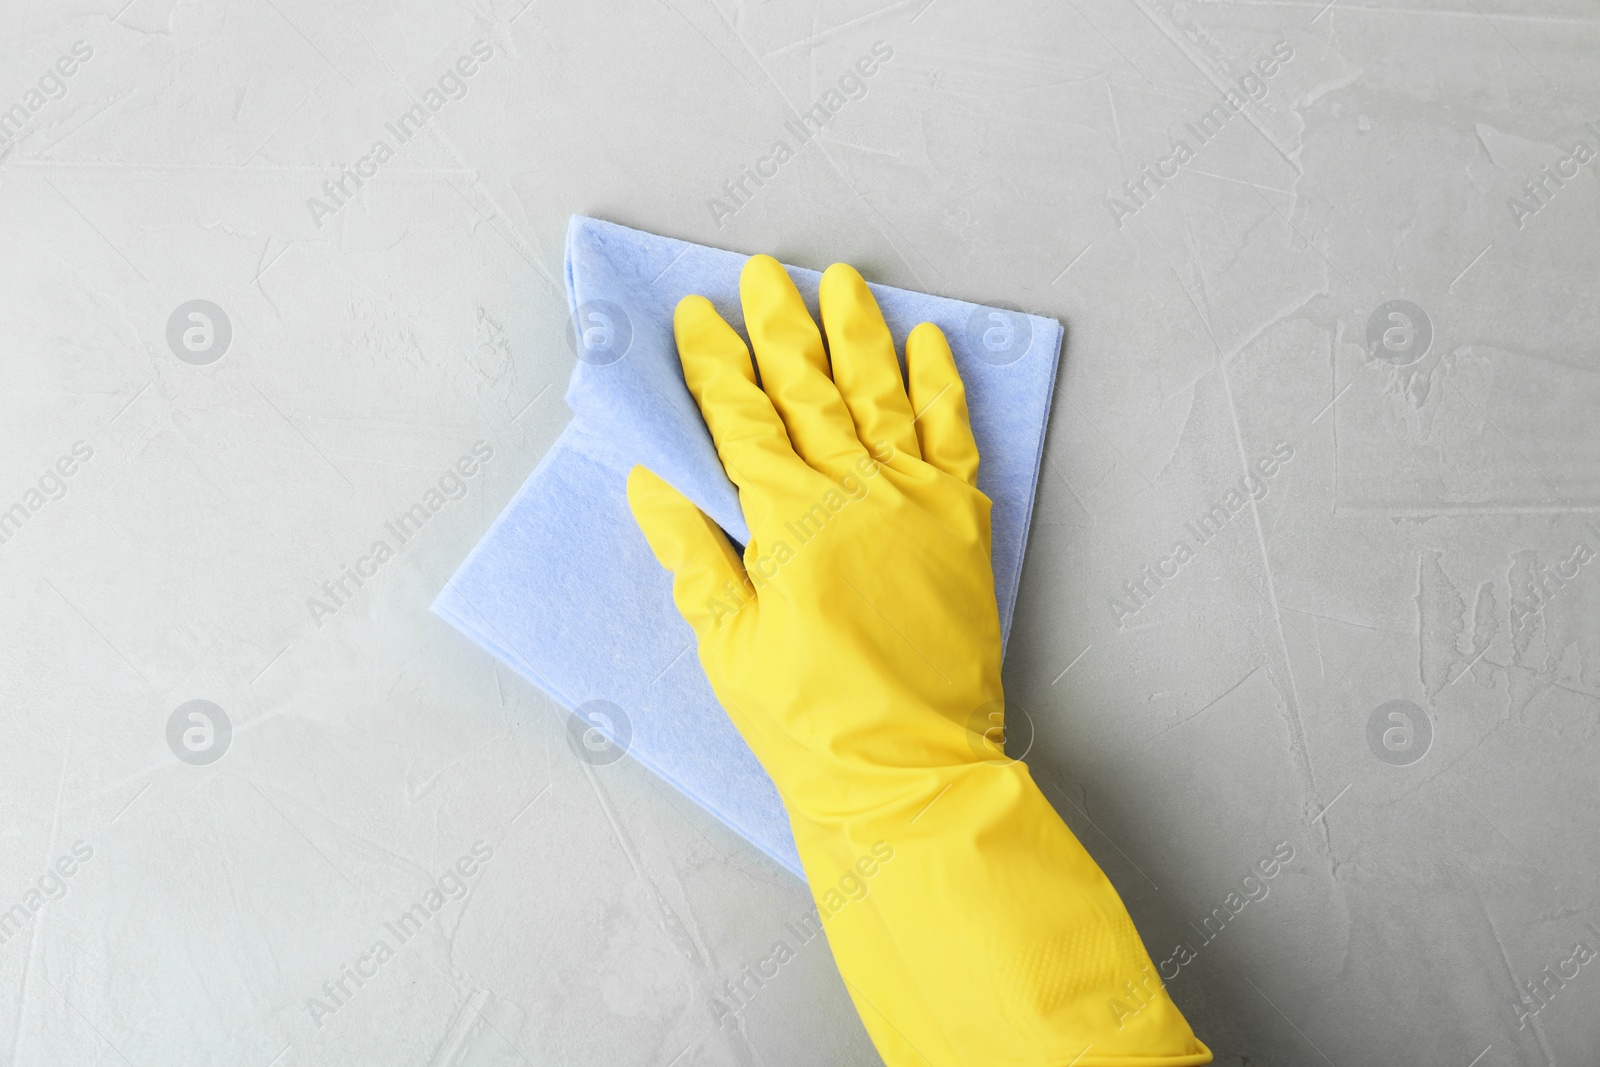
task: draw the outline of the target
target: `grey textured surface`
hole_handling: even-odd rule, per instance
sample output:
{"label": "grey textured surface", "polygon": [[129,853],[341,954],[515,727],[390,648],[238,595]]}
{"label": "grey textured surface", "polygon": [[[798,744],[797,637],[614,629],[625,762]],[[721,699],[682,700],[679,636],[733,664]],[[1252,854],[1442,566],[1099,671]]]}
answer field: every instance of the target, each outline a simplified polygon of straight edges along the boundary
{"label": "grey textured surface", "polygon": [[[628,761],[591,767],[569,751],[563,714],[427,613],[427,603],[565,422],[561,236],[573,211],[814,267],[846,259],[875,280],[1058,315],[1069,335],[1008,671],[1009,699],[1036,727],[1029,763],[1126,899],[1178,1002],[1223,1064],[1594,1065],[1600,1048],[1600,950],[1596,729],[1600,694],[1600,390],[1596,168],[1600,134],[1600,23],[1578,0],[1422,0],[1404,8],[1321,2],[833,3],[204,3],[14,4],[1,17],[0,132],[1,509],[13,509],[0,548],[0,709],[0,1049],[15,1064],[775,1065],[877,1063],[824,946],[805,945],[723,1026],[715,1003],[807,907],[803,888]],[[880,40],[894,53],[804,146],[786,129]],[[384,531],[481,440],[494,454],[402,545]],[[1293,51],[1213,136],[1190,130],[1280,41]],[[388,129],[481,40],[487,53],[407,142]],[[328,612],[308,606],[382,538],[396,548]],[[393,148],[345,202],[307,203],[383,139]],[[781,138],[794,151],[762,185],[712,205]],[[188,313],[209,300],[232,327],[224,353]],[[1226,495],[1275,446],[1293,451],[1247,494]],[[417,902],[429,921],[403,941],[386,926]],[[1270,883],[1245,879],[1277,847],[1294,855]],[[188,717],[195,699],[222,709],[232,736]],[[1416,310],[1368,323],[1391,300]]]}

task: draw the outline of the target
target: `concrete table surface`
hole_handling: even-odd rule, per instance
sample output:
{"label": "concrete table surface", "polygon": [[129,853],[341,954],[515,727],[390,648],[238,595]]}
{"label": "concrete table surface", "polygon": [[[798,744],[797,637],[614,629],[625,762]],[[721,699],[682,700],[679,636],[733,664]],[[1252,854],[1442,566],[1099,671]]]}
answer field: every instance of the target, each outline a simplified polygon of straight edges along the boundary
{"label": "concrete table surface", "polygon": [[[565,713],[429,614],[426,606],[567,421],[562,237],[573,212],[819,268],[844,259],[874,280],[1058,316],[1068,334],[1007,673],[1013,744],[1123,895],[1174,997],[1223,1065],[1593,1065],[1600,1054],[1600,772],[1600,306],[1600,23],[1579,0],[975,3],[484,0],[470,4],[59,0],[0,13],[0,591],[0,1060],[28,1065],[792,1065],[878,1063],[823,943],[795,937],[804,887],[630,761],[591,767],[568,750]],[[419,501],[432,516],[402,544],[384,525]],[[446,476],[478,449],[472,477]]]}

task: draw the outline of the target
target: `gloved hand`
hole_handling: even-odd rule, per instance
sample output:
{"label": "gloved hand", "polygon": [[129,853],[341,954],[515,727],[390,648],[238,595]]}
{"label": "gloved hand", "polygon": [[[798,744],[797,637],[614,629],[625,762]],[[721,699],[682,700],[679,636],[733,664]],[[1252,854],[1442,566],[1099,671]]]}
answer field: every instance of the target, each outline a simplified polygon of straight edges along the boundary
{"label": "gloved hand", "polygon": [[824,273],[819,300],[829,349],[780,263],[757,255],[741,273],[741,299],[762,385],[742,340],[703,297],[686,297],[673,320],[684,374],[740,498],[752,535],[741,559],[716,524],[656,475],[636,466],[627,482],[631,507],[659,562],[674,575],[674,602],[696,633],[700,659],[715,693],[779,790],[842,977],[886,1064],[985,1067],[1205,1064],[1212,1059],[1166,994],[1114,888],[1043,797],[1024,764],[1006,759],[994,729],[1003,707],[1000,631],[990,556],[990,502],[976,486],[979,457],[968,421],[964,390],[943,333],[925,322],[905,341],[909,388],[903,381],[891,335],[861,275],[841,263]]}

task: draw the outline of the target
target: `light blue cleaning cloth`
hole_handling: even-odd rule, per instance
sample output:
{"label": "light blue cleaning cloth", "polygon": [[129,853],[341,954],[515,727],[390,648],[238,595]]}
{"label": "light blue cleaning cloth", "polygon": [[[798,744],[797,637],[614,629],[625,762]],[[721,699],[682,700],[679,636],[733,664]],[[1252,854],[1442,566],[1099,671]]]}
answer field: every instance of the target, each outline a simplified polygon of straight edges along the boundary
{"label": "light blue cleaning cloth", "polygon": [[[658,565],[627,507],[624,480],[634,464],[646,465],[689,497],[741,545],[749,538],[735,488],[725,475],[700,414],[683,381],[672,332],[672,312],[683,295],[702,294],[743,333],[737,281],[747,257],[575,215],[568,231],[566,274],[579,358],[566,395],[575,417],[432,605],[435,612],[570,710],[608,700],[616,723],[589,716],[571,721],[580,731],[594,725],[636,759],[790,871],[803,878],[785,811],[772,784],[718,703],[695,655],[693,634],[671,601],[671,576]],[[972,425],[981,456],[979,485],[992,501],[993,562],[1003,635],[1010,629],[1063,331],[1055,320],[882,286],[870,287],[897,341],[923,320],[943,328],[966,386]],[[815,316],[820,273],[786,267]]]}

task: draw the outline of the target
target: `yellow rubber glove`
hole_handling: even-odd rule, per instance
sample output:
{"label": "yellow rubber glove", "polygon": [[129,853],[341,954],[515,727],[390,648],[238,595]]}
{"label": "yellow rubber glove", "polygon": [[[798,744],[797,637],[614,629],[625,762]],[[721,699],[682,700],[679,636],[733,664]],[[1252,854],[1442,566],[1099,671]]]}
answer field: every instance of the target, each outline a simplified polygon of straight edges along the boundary
{"label": "yellow rubber glove", "polygon": [[753,533],[741,559],[717,525],[654,474],[636,467],[628,480],[629,503],[659,562],[673,573],[675,603],[696,632],[701,663],[719,699],[781,794],[839,969],[872,1039],[889,1067],[1069,1067],[1207,1064],[1212,1058],[1169,999],[1115,889],[1047,802],[1023,764],[1006,759],[1000,746],[1001,642],[990,555],[990,501],[975,487],[979,460],[960,379],[943,333],[923,323],[906,340],[909,389],[903,380],[891,335],[861,276],[839,263],[822,277],[820,303],[829,349],[779,262],[757,255],[741,273],[741,300],[762,383],[741,338],[703,297],[688,296],[676,308],[674,330],[687,384],[699,405]]}

